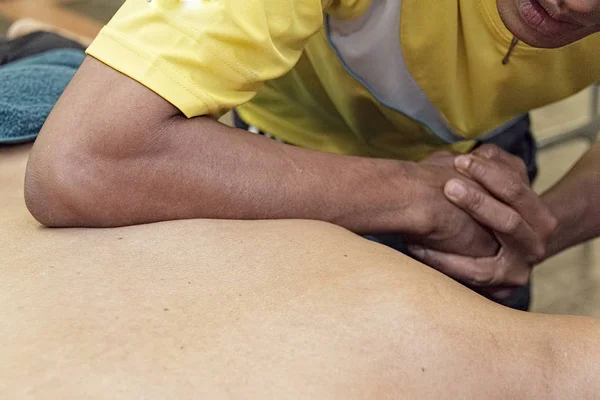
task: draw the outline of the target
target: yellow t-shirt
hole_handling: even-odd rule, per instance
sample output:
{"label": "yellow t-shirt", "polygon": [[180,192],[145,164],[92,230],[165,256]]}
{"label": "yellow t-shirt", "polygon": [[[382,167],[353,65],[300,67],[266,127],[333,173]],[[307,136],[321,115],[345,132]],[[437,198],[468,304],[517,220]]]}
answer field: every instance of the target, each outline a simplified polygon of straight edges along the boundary
{"label": "yellow t-shirt", "polygon": [[364,156],[417,160],[434,151],[449,147],[466,152],[472,145],[472,140],[533,109],[569,96],[600,79],[600,38],[597,34],[560,50],[535,49],[520,43],[506,66],[501,63],[512,38],[500,19],[494,0],[471,1],[402,0],[399,41],[406,66],[415,81],[459,140],[441,139],[429,126],[380,101],[365,84],[348,70],[331,44],[325,22],[327,18],[354,19],[366,13],[372,3],[368,0],[128,0],[88,49],[89,54],[145,85],[177,107],[188,117],[203,115],[218,116],[235,106],[247,122],[289,143],[317,150]]}

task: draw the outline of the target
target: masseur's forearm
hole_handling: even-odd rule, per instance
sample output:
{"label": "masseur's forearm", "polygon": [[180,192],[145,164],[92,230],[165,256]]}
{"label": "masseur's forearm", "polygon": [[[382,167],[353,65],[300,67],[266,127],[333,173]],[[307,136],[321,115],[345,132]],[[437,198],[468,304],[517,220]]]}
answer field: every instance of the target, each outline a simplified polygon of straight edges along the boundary
{"label": "masseur's forearm", "polygon": [[[289,218],[312,219],[334,222],[357,232],[368,232],[397,229],[401,226],[385,226],[390,222],[396,222],[402,210],[399,206],[408,193],[389,186],[405,179],[404,163],[328,154],[275,143],[262,137],[229,127],[207,118],[187,119],[177,115],[151,146],[151,150],[132,157],[108,157],[102,171],[112,170],[114,175],[104,182],[120,182],[117,186],[99,188],[102,192],[115,191],[109,204],[118,204],[122,211],[112,223],[118,225],[165,220],[195,218],[254,219],[280,219]],[[391,190],[396,196],[396,201],[384,198]],[[407,214],[404,220],[408,227],[411,220]],[[390,210],[381,210],[387,204]],[[137,205],[131,209],[126,205]]]}
{"label": "masseur's forearm", "polygon": [[276,143],[265,138],[226,126],[208,118],[185,118],[169,103],[141,85],[93,59],[88,57],[50,115],[33,149],[26,177],[25,194],[29,209],[40,222],[50,226],[118,226],[167,220],[197,218],[262,219],[298,218],[330,221],[358,232],[403,231],[418,225],[413,217],[418,213],[405,211],[408,205],[418,204],[408,181],[410,163],[327,154]]}
{"label": "masseur's forearm", "polygon": [[596,237],[600,235],[600,194],[600,144],[595,144],[580,160],[562,180],[542,196],[560,222],[550,244],[548,256],[555,254],[567,248]]}
{"label": "masseur's forearm", "polygon": [[197,218],[260,219],[300,218],[334,222],[357,232],[397,231],[417,225],[408,212],[404,216],[403,196],[410,196],[405,177],[405,164],[399,162],[333,155],[275,143],[267,139],[225,126],[207,118],[187,119],[176,115],[157,132],[147,132],[130,140],[137,143],[129,148],[116,138],[97,142],[92,140],[79,145],[65,144],[59,155],[46,149],[64,144],[49,143],[43,132],[32,154],[26,187],[28,202],[34,216],[49,226],[118,226],[167,220]]}
{"label": "masseur's forearm", "polygon": [[280,144],[260,136],[226,126],[206,117],[185,118],[171,103],[132,79],[89,57],[84,62],[47,120],[32,151],[26,175],[25,200],[32,215],[43,224],[54,227],[80,226],[105,227],[194,218],[238,219],[311,219],[331,222],[359,233],[404,233],[415,241],[427,241],[432,248],[478,256],[493,255],[497,250],[497,241],[468,215],[445,199],[442,189],[446,181],[461,176],[452,168],[453,156],[439,154],[418,164],[407,162],[336,155]]}

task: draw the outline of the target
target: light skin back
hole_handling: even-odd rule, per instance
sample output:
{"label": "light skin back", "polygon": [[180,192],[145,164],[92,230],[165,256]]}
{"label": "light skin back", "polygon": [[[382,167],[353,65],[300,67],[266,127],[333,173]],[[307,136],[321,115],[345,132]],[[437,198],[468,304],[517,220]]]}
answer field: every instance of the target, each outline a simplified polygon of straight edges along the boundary
{"label": "light skin back", "polygon": [[[591,398],[599,392],[600,323],[593,319],[520,313],[493,304],[441,274],[401,254],[329,224],[303,221],[254,222],[193,220],[110,230],[35,231],[38,239],[50,234],[63,237],[44,250],[63,262],[50,266],[38,247],[22,259],[24,267],[0,269],[0,302],[8,305],[0,331],[0,391],[12,398],[146,398],[518,398]],[[144,103],[135,102],[136,86],[119,97],[86,95],[91,88],[116,83],[92,72],[101,70],[88,59],[85,79],[76,77],[78,91],[68,90],[47,126],[36,145],[26,187],[28,202],[35,217],[51,226],[88,225],[112,226],[197,216],[196,206],[180,200],[186,198],[206,199],[206,190],[194,192],[194,184],[212,176],[208,189],[241,176],[235,168],[246,165],[245,172],[261,170],[260,156],[241,162],[246,144],[266,153],[272,144],[254,136],[237,134],[217,143],[206,139],[211,130],[231,131],[208,120],[181,130],[178,137],[162,135],[171,123],[184,125],[174,108],[144,92]],[[522,25],[518,15],[522,0],[499,0],[499,10],[508,28],[528,43],[542,47],[558,47],[596,31],[600,2],[593,0],[540,1],[582,24],[582,29],[561,37],[543,38]],[[197,158],[200,147],[210,156],[225,147],[233,154],[227,168],[217,168],[208,161],[203,170],[190,170],[188,162],[171,172],[173,154],[181,161]],[[276,175],[296,159],[280,149],[277,167],[268,166],[274,182],[285,182],[291,192],[299,187],[287,174]],[[333,211],[311,198],[287,208],[330,220]],[[216,217],[238,207],[214,196],[202,204]],[[327,165],[348,172],[347,163],[312,154],[307,166]],[[117,119],[140,131],[137,139],[105,127]],[[273,193],[263,179],[246,179],[240,184],[253,186],[257,193]],[[49,170],[57,155],[71,155],[75,163]],[[112,110],[98,113],[83,135],[79,129],[92,110]],[[347,227],[363,226],[365,221],[343,220]],[[256,216],[261,209],[250,207],[243,212]],[[241,197],[240,205],[254,204],[253,199]],[[97,208],[82,207],[74,198],[87,205],[96,204]],[[309,189],[323,184],[311,179]],[[115,207],[126,197],[128,207]],[[350,207],[343,215],[357,215]],[[123,187],[110,186],[111,178]],[[65,175],[75,177],[65,185]]]}
{"label": "light skin back", "polygon": [[[20,267],[2,269],[0,300],[6,307],[0,327],[0,347],[2,351],[0,390],[11,398],[220,398],[541,398],[587,398],[598,391],[600,322],[590,319],[529,314],[513,311],[488,301],[441,274],[393,250],[368,241],[341,228],[326,223],[306,221],[226,221],[192,220],[107,230],[31,230],[32,239],[41,245],[21,257]],[[48,265],[48,251],[57,262]]]}

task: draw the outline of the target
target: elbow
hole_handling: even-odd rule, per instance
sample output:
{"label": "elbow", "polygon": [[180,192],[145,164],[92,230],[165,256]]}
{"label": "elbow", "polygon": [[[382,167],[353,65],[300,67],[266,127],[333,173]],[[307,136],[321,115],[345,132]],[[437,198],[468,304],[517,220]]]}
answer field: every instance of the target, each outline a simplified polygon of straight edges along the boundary
{"label": "elbow", "polygon": [[83,151],[66,146],[61,148],[51,145],[45,146],[37,142],[32,151],[27,167],[25,178],[24,193],[26,206],[33,217],[40,223],[48,227],[98,227],[110,225],[109,221],[104,219],[100,209],[101,203],[93,200],[101,190],[99,186],[103,180],[96,178],[101,175],[96,162]]}
{"label": "elbow", "polygon": [[72,162],[55,154],[40,154],[39,150],[34,147],[27,166],[24,189],[25,203],[32,216],[40,223],[48,227],[73,227],[87,225],[89,222],[73,210],[81,200],[77,194],[76,185],[74,181],[74,174],[69,173],[76,168]]}

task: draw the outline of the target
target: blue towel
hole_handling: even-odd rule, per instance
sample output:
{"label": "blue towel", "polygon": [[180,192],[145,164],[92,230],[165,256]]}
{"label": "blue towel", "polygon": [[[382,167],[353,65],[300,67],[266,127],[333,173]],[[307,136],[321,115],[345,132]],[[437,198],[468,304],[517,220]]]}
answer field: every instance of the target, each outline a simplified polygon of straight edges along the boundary
{"label": "blue towel", "polygon": [[61,50],[52,50],[11,63],[0,67],[0,144],[16,144],[34,140],[58,99],[72,78],[85,57],[85,53],[80,50],[65,49]]}

